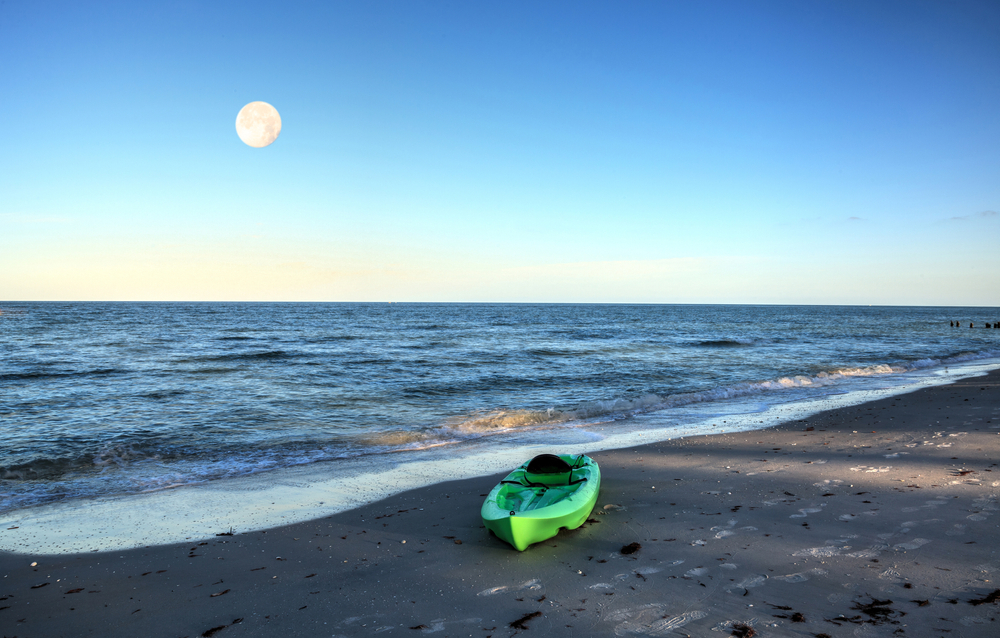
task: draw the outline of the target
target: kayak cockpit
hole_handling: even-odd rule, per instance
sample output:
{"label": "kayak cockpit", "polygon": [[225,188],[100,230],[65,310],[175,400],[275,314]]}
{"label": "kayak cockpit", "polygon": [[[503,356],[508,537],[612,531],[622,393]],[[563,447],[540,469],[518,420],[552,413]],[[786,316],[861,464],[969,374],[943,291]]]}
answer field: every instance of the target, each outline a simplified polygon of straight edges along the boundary
{"label": "kayak cockpit", "polygon": [[524,512],[547,506],[554,503],[571,497],[572,493],[576,491],[577,486],[551,486],[527,487],[512,485],[504,485],[497,497],[497,505],[503,509],[515,512]]}

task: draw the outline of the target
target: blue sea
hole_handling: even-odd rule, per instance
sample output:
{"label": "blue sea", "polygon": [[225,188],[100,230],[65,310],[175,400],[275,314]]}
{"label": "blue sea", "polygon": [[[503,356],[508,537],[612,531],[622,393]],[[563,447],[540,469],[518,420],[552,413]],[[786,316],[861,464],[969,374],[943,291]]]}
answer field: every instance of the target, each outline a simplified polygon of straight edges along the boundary
{"label": "blue sea", "polygon": [[341,467],[395,468],[427,458],[460,458],[488,450],[530,450],[544,444],[599,445],[615,432],[672,431],[691,433],[692,426],[851,392],[911,385],[951,367],[1000,364],[1000,330],[982,327],[1000,319],[1000,308],[798,306],[317,303],[3,303],[0,309],[0,513],[48,504],[84,502],[254,477],[262,483],[293,466],[312,466],[333,477]]}

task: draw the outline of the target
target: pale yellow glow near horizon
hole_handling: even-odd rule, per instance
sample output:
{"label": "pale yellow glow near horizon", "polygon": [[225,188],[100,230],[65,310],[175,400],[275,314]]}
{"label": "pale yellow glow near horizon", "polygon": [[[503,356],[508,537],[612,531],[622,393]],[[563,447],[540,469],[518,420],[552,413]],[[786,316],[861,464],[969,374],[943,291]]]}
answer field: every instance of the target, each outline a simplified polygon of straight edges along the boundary
{"label": "pale yellow glow near horizon", "polygon": [[907,272],[905,266],[883,266],[876,271],[867,263],[845,264],[835,272],[771,257],[733,256],[664,259],[521,264],[478,258],[474,255],[412,254],[397,250],[376,253],[365,248],[318,244],[308,247],[247,236],[222,244],[206,241],[204,245],[147,241],[123,245],[54,246],[46,253],[18,248],[0,255],[0,301],[356,301],[694,303],[887,304],[984,305],[979,299],[998,304],[998,291],[987,289],[990,279],[963,278],[963,286],[950,286],[951,294],[927,299],[927,287],[946,289],[959,278],[945,267],[932,278]]}

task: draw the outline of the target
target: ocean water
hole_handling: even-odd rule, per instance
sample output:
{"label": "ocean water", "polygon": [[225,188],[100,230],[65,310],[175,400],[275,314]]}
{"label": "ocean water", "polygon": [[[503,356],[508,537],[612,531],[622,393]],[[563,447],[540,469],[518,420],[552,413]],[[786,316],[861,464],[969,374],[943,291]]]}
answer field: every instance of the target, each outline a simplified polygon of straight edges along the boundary
{"label": "ocean water", "polygon": [[422,459],[461,458],[496,449],[529,451],[546,445],[596,446],[616,432],[698,432],[697,427],[846,393],[906,386],[960,366],[1000,366],[1000,330],[984,329],[982,324],[1000,320],[1000,308],[777,306],[449,304],[38,303],[5,302],[0,311],[0,513],[60,503],[67,505],[254,477],[261,484],[291,467],[312,467],[334,477],[342,467],[402,472]]}

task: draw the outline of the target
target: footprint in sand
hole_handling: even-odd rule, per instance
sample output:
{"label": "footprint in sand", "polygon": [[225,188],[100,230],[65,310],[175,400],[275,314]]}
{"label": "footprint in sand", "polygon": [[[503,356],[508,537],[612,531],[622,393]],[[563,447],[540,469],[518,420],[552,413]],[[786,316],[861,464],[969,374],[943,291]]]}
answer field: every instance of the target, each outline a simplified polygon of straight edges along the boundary
{"label": "footprint in sand", "polygon": [[821,503],[819,508],[814,507],[804,508],[799,509],[797,514],[790,515],[790,518],[806,518],[809,514],[822,512],[821,508],[826,505]]}
{"label": "footprint in sand", "polygon": [[977,498],[973,502],[972,514],[966,517],[967,519],[978,522],[986,520],[994,512],[1000,509],[997,504],[995,495],[990,495]]}
{"label": "footprint in sand", "polygon": [[879,513],[875,510],[871,510],[863,512],[859,514],[845,514],[838,517],[838,520],[846,522],[856,519],[862,516],[877,516]]}
{"label": "footprint in sand", "polygon": [[882,551],[886,550],[890,546],[883,544],[876,544],[867,549],[856,551],[845,555],[851,558],[869,559],[878,557]]}
{"label": "footprint in sand", "polygon": [[630,618],[637,614],[647,610],[659,610],[664,606],[659,603],[653,603],[632,608],[624,608],[612,611],[604,615],[604,620],[610,622],[619,622]]}
{"label": "footprint in sand", "polygon": [[807,548],[793,552],[792,557],[814,557],[821,558],[837,556],[843,551],[850,548],[850,546],[839,547],[833,546],[823,546],[825,547]]}
{"label": "footprint in sand", "polygon": [[910,507],[902,508],[901,511],[906,513],[918,511],[921,509],[932,509],[947,504],[949,500],[945,497],[941,496],[933,500],[925,501],[925,504],[919,507]]}
{"label": "footprint in sand", "polygon": [[616,635],[621,636],[631,635],[668,636],[672,635],[674,631],[696,620],[706,617],[708,613],[697,610],[684,612],[674,615],[665,612],[667,606],[657,603],[637,608],[628,608],[615,611],[606,615],[604,620],[619,623],[614,630]]}
{"label": "footprint in sand", "polygon": [[919,538],[915,538],[910,541],[894,545],[893,548],[896,551],[914,550],[932,542],[928,539]]}
{"label": "footprint in sand", "polygon": [[731,585],[726,588],[726,591],[740,590],[744,590],[753,588],[763,586],[768,578],[768,575],[758,574],[753,574],[738,583]]}
{"label": "footprint in sand", "polygon": [[[750,618],[738,620],[727,620],[712,627],[712,631],[723,632],[722,635],[758,635],[756,628],[761,626],[761,620],[755,616]],[[780,621],[767,620],[762,623],[766,626],[769,625],[775,627],[779,625]],[[749,632],[745,629],[737,634],[736,628],[740,626],[751,628]]]}
{"label": "footprint in sand", "polygon": [[830,488],[839,487],[844,481],[840,479],[828,479],[813,484],[814,487],[823,488],[823,489]]}
{"label": "footprint in sand", "polygon": [[717,539],[721,539],[735,534],[733,529],[737,523],[737,519],[731,519],[726,526],[716,526],[711,528],[710,531],[717,532],[714,537]]}
{"label": "footprint in sand", "polygon": [[775,577],[778,580],[789,583],[800,583],[810,580],[810,577],[827,575],[829,573],[825,570],[820,568],[815,568],[807,571]]}
{"label": "footprint in sand", "polygon": [[[648,633],[652,636],[666,636],[673,633],[676,630],[696,620],[706,617],[708,613],[701,611],[686,612],[666,619],[660,619],[651,624]],[[618,633],[616,627],[616,634]]]}
{"label": "footprint in sand", "polygon": [[532,579],[518,585],[500,586],[495,587],[484,590],[478,593],[477,596],[489,596],[507,592],[514,592],[526,590],[540,590],[542,587],[540,579]]}

